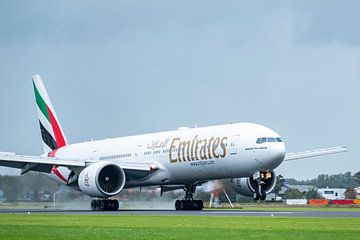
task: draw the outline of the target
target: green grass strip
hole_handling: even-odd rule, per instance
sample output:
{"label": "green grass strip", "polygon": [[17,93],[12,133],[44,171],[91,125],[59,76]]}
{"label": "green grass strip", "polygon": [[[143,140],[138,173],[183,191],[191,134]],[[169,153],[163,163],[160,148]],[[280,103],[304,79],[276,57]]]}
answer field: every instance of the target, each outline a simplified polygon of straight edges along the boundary
{"label": "green grass strip", "polygon": [[317,218],[249,217],[196,216],[160,216],[138,215],[44,215],[32,214],[28,215],[8,214],[0,214],[0,239],[88,239],[198,239],[268,239],[336,239],[359,239],[360,233],[360,218]]}

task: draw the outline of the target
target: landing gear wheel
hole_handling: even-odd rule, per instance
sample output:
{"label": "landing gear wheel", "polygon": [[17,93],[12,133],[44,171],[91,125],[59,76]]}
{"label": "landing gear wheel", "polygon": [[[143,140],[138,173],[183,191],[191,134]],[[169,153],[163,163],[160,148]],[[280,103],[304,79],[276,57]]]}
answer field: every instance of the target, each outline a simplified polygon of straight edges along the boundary
{"label": "landing gear wheel", "polygon": [[263,180],[260,177],[256,179],[256,185],[255,190],[253,194],[253,197],[255,201],[261,200],[265,200],[266,198],[266,192],[264,190],[264,186],[265,184]]}
{"label": "landing gear wheel", "polygon": [[175,205],[175,209],[177,210],[181,210],[181,207],[180,200],[176,200]]}
{"label": "landing gear wheel", "polygon": [[96,210],[96,201],[98,200],[92,200],[91,203],[91,210]]}
{"label": "landing gear wheel", "polygon": [[105,202],[106,201],[100,201],[99,206],[99,210],[103,211],[107,208],[104,207],[106,207]]}
{"label": "landing gear wheel", "polygon": [[183,200],[176,200],[175,205],[175,209],[178,210],[202,210],[203,208],[203,201],[201,200],[195,200],[193,199],[193,195],[196,189],[196,185],[194,184],[189,184],[184,187],[185,192],[185,196]]}
{"label": "landing gear wheel", "polygon": [[201,200],[176,200],[175,205],[175,209],[178,210],[202,210],[203,208],[203,201]]}
{"label": "landing gear wheel", "polygon": [[119,208],[119,204],[118,200],[113,200],[114,202],[114,209],[113,210],[117,211]]}
{"label": "landing gear wheel", "polygon": [[202,200],[198,200],[199,202],[199,209],[197,210],[203,210],[204,206],[204,205]]}
{"label": "landing gear wheel", "polygon": [[260,200],[264,201],[266,198],[266,193],[262,193],[260,196]]}
{"label": "landing gear wheel", "polygon": [[91,203],[91,208],[92,210],[105,211],[114,211],[118,210],[119,206],[119,202],[116,200],[98,199],[100,200],[92,200]]}
{"label": "landing gear wheel", "polygon": [[186,204],[185,200],[181,200],[180,203],[180,210],[186,210]]}
{"label": "landing gear wheel", "polygon": [[203,201],[201,200],[197,200],[193,201],[195,202],[195,209],[198,210],[202,210],[203,208]]}
{"label": "landing gear wheel", "polygon": [[253,198],[256,202],[257,201],[260,199],[260,195],[256,192],[254,192],[253,194]]}

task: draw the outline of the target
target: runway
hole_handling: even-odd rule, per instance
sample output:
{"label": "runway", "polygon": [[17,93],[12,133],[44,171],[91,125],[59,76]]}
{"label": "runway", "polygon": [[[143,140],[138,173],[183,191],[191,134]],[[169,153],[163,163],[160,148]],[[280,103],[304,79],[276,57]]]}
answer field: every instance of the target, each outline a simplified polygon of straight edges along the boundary
{"label": "runway", "polygon": [[185,216],[249,216],[272,217],[312,217],[335,218],[339,217],[354,218],[360,218],[360,211],[291,211],[260,211],[238,210],[214,210],[192,211],[159,210],[129,210],[107,211],[74,210],[67,210],[45,209],[0,209],[0,214],[54,214],[85,215],[89,214],[94,215],[157,215],[168,216],[172,215]]}

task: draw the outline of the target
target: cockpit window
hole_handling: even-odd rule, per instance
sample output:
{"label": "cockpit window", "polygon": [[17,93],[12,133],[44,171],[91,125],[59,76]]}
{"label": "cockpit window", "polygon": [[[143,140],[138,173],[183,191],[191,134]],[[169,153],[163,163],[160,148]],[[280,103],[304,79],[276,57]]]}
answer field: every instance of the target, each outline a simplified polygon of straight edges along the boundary
{"label": "cockpit window", "polygon": [[276,138],[268,137],[270,138],[263,137],[262,138],[258,138],[256,141],[257,144],[261,144],[267,142],[282,142],[281,138]]}

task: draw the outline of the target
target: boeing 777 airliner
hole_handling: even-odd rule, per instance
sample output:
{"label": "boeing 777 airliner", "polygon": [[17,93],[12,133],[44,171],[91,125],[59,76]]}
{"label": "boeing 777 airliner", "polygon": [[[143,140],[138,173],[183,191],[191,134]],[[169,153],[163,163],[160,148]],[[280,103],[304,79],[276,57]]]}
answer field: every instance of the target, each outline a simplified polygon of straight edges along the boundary
{"label": "boeing 777 airliner", "polygon": [[279,135],[274,131],[264,126],[251,123],[240,123],[198,128],[179,128],[179,130],[72,144],[68,143],[43,83],[39,75],[34,75],[33,84],[44,151],[42,156],[26,156],[9,153],[0,153],[0,166],[4,166],[21,169],[22,174],[32,171],[45,173],[56,180],[70,187],[81,191],[94,198],[91,203],[91,209],[96,210],[116,210],[119,206],[118,201],[110,198],[120,193],[124,188],[155,186],[161,187],[161,192],[182,189],[186,192],[184,198],[175,202],[175,210],[201,210],[203,206],[203,201],[192,199],[197,186],[214,179],[231,179],[234,189],[247,196],[253,196],[255,200],[264,200],[267,193],[271,192],[275,185],[276,177],[274,170],[284,161],[337,153],[346,151],[346,147],[339,147],[287,154],[284,143]]}

